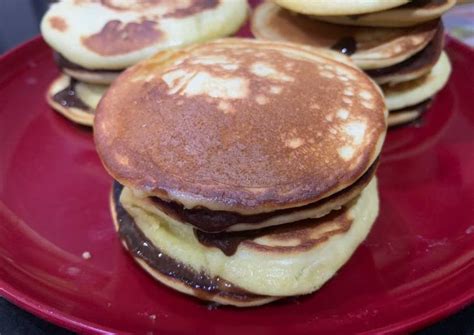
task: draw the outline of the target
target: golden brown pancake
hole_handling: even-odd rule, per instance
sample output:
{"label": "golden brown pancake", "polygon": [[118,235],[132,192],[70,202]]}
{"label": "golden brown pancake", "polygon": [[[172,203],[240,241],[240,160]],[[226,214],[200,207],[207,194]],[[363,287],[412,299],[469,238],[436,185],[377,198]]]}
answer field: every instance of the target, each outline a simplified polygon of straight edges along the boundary
{"label": "golden brown pancake", "polygon": [[408,27],[439,18],[446,12],[456,4],[456,0],[414,0],[402,6],[383,11],[379,11],[374,13],[344,16],[317,16],[316,18],[319,20],[332,23],[359,26],[382,27]]}
{"label": "golden brown pancake", "polygon": [[195,46],[147,60],[128,70],[115,81],[98,106],[94,128],[97,149],[107,169],[113,177],[136,192],[180,203],[186,208],[205,207],[212,210],[224,210],[248,214],[270,212],[279,209],[303,206],[329,196],[351,185],[366,172],[378,156],[386,131],[386,108],[379,88],[360,70],[326,57],[315,49],[301,47],[294,44],[238,39],[224,39]]}
{"label": "golden brown pancake", "polygon": [[430,72],[440,58],[443,49],[444,39],[444,32],[443,25],[441,24],[436,34],[429,44],[422,50],[415,55],[400,63],[391,66],[379,69],[367,70],[366,73],[379,84],[388,84],[392,85],[401,82],[413,80],[422,76]]}
{"label": "golden brown pancake", "polygon": [[378,29],[340,25],[322,22],[310,17],[296,14],[270,3],[264,3],[257,7],[253,15],[251,28],[254,35],[260,39],[275,40],[293,42],[324,48],[331,48],[350,55],[353,61],[360,67],[364,69],[374,69],[386,67],[399,63],[414,55],[425,47],[433,38],[440,24],[438,20],[431,21],[414,27],[404,28],[382,28]]}
{"label": "golden brown pancake", "polygon": [[174,222],[177,224],[188,224],[202,231],[213,233],[228,231],[236,231],[251,230],[294,222],[310,218],[318,218],[326,215],[333,210],[337,210],[358,196],[374,176],[378,163],[378,159],[356,182],[344,189],[330,196],[316,202],[301,207],[278,210],[271,212],[252,215],[243,215],[237,212],[221,211],[213,211],[202,207],[194,209],[187,209],[175,202],[162,200],[156,197],[150,197],[145,200],[157,208],[157,214],[165,220]]}

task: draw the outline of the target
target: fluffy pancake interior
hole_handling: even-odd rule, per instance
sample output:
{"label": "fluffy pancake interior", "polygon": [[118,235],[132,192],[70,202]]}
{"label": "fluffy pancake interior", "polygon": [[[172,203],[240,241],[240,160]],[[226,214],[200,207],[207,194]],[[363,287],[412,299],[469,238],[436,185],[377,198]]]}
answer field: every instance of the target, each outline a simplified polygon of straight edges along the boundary
{"label": "fluffy pancake interior", "polygon": [[79,82],[76,86],[76,91],[80,99],[93,109],[95,109],[103,95],[109,87],[105,85],[94,84]]}
{"label": "fluffy pancake interior", "polygon": [[[347,261],[357,247],[366,237],[378,213],[378,196],[375,178],[356,200],[338,213],[315,221],[315,225],[306,226],[300,230],[296,227],[289,232],[262,236],[254,240],[243,241],[232,256],[227,256],[219,249],[205,246],[198,241],[192,228],[186,225],[168,222],[156,215],[154,207],[133,196],[133,192],[126,188],[123,191],[120,200],[127,212],[131,215],[142,232],[150,241],[167,255],[199,272],[203,272],[211,276],[222,278],[254,294],[273,296],[289,296],[309,293],[319,288]],[[342,225],[347,229],[341,229]]]}

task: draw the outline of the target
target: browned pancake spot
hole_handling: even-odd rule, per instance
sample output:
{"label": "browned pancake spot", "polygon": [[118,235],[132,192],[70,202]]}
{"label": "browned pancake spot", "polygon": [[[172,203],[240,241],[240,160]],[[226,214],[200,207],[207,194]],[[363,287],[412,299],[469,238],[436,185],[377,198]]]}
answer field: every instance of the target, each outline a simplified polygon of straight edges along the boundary
{"label": "browned pancake spot", "polygon": [[219,4],[220,0],[191,0],[187,2],[183,2],[172,0],[139,0],[129,1],[107,0],[100,0],[101,4],[104,6],[117,11],[145,11],[153,7],[162,7],[165,13],[163,17],[181,18],[193,15],[204,10],[215,8]]}
{"label": "browned pancake spot", "polygon": [[188,6],[183,8],[179,8],[170,13],[165,15],[164,17],[169,18],[181,18],[193,15],[202,11],[214,8],[218,6],[220,0],[193,0]]}
{"label": "browned pancake spot", "polygon": [[139,23],[133,22],[125,24],[119,20],[108,21],[101,31],[88,37],[83,37],[82,42],[88,49],[102,56],[111,56],[123,54],[144,48],[158,41],[164,34],[156,28],[156,23],[152,21],[147,20]]}
{"label": "browned pancake spot", "polygon": [[114,10],[123,11],[133,9],[135,10],[140,9],[145,9],[150,7],[155,6],[163,2],[163,0],[148,0],[128,1],[128,2],[112,0],[100,0],[101,4],[104,6]]}
{"label": "browned pancake spot", "polygon": [[65,32],[67,30],[68,26],[66,22],[63,18],[56,16],[52,16],[54,17],[49,18],[49,22],[52,28],[61,32]]}

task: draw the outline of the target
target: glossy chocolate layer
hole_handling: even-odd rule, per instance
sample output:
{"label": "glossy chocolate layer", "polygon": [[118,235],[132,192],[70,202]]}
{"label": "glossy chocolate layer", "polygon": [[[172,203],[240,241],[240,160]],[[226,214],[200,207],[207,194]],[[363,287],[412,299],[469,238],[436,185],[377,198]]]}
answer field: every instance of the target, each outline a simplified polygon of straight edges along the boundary
{"label": "glossy chocolate layer", "polygon": [[234,300],[247,301],[263,298],[264,296],[253,294],[229,282],[218,277],[211,277],[204,273],[199,273],[182,263],[165,254],[148,239],[141,231],[133,219],[120,203],[120,197],[123,187],[118,182],[114,182],[113,189],[113,202],[120,236],[127,246],[129,252],[135,257],[145,261],[147,265],[163,275],[180,282],[192,289],[197,297],[204,299],[217,295],[230,298]]}
{"label": "glossy chocolate layer", "polygon": [[429,9],[438,7],[443,5],[447,3],[449,1],[445,0],[413,0],[410,2],[400,7],[400,8],[404,8],[425,9]]}
{"label": "glossy chocolate layer", "polygon": [[54,95],[53,100],[58,103],[62,106],[69,108],[77,108],[83,110],[84,112],[88,112],[93,113],[92,109],[85,103],[81,100],[77,93],[76,88],[77,80],[71,78],[68,86]]}
{"label": "glossy chocolate layer", "polygon": [[[318,219],[309,219],[303,220],[289,224],[281,225],[246,231],[214,233],[208,233],[200,231],[196,229],[194,231],[196,237],[200,243],[208,247],[212,247],[220,249],[225,255],[230,256],[234,255],[241,243],[245,241],[253,241],[261,237],[279,238],[278,236],[284,240],[299,240],[300,244],[295,245],[294,248],[309,249],[315,245],[306,240],[308,231],[320,224],[323,224],[327,222],[340,220],[341,212],[344,209],[338,209],[323,217]],[[351,228],[352,221],[345,219],[342,223],[340,229],[332,230],[321,236],[317,241],[322,242],[331,236],[338,233],[345,232]]]}
{"label": "glossy chocolate layer", "polygon": [[93,73],[97,73],[104,74],[104,73],[117,74],[117,75],[122,72],[121,70],[117,70],[97,69],[88,69],[78,64],[72,62],[57,52],[54,52],[53,56],[54,60],[58,66],[62,69],[68,69]]}
{"label": "glossy chocolate layer", "polygon": [[300,207],[278,210],[271,212],[252,215],[243,215],[239,213],[226,211],[215,211],[205,208],[200,208],[186,209],[181,204],[174,202],[166,202],[157,197],[152,198],[158,208],[169,216],[179,221],[188,223],[203,231],[211,233],[224,232],[227,228],[240,223],[253,224],[257,224],[276,216],[313,208],[321,205],[326,202],[330,202],[336,198],[344,196],[354,188],[361,188],[368,184],[373,175],[378,164],[378,158],[367,171],[353,184],[347,188],[340,191],[331,196],[316,202]]}
{"label": "glossy chocolate layer", "polygon": [[411,73],[430,65],[434,66],[439,58],[443,49],[444,33],[444,27],[441,21],[440,21],[438,30],[430,43],[423,49],[415,55],[400,63],[388,67],[366,71],[367,74],[373,78],[392,75],[402,75],[406,73]]}
{"label": "glossy chocolate layer", "polygon": [[348,56],[352,55],[353,54],[357,51],[357,43],[354,37],[353,36],[350,36],[342,38],[338,41],[332,46],[331,45],[331,49],[342,53]]}

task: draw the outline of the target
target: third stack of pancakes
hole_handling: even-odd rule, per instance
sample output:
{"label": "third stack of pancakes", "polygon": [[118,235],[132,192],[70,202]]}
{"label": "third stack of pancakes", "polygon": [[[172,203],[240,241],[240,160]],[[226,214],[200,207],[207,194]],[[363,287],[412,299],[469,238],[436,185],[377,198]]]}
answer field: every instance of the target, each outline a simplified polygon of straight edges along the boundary
{"label": "third stack of pancakes", "polygon": [[158,55],[131,68],[118,77],[99,103],[94,126],[94,134],[97,150],[106,168],[116,181],[111,199],[114,222],[124,245],[140,266],[165,285],[205,300],[240,306],[260,305],[280,298],[310,293],[320,288],[344,264],[367,235],[378,214],[378,194],[374,175],[387,127],[387,111],[380,88],[346,57],[337,53],[290,43],[240,39],[224,39],[184,48],[164,59]]}
{"label": "third stack of pancakes", "polygon": [[262,4],[255,10],[252,20],[252,32],[257,38],[295,42],[320,47],[334,49],[347,55],[376,82],[380,85],[384,93],[389,111],[389,126],[397,125],[417,120],[430,104],[433,97],[446,83],[452,69],[448,58],[443,49],[444,36],[443,25],[440,17],[455,4],[455,0],[384,0],[362,1],[320,1],[274,0]]}

